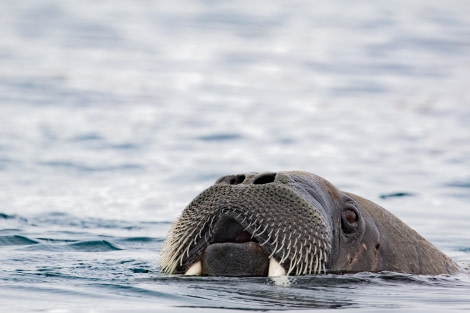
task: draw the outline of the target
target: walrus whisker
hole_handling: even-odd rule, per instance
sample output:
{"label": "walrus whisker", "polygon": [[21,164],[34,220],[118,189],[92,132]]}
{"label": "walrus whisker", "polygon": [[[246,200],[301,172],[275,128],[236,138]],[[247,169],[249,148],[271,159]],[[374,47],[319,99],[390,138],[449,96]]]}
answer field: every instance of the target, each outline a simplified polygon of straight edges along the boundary
{"label": "walrus whisker", "polygon": [[275,246],[272,252],[268,257],[268,258],[272,258],[277,251],[278,241],[276,236],[275,240],[276,238],[275,242]]}
{"label": "walrus whisker", "polygon": [[314,259],[314,255],[311,255],[309,252],[308,257],[307,261],[309,258],[310,262],[308,268],[308,273],[312,273],[313,270],[314,272],[313,263]]}
{"label": "walrus whisker", "polygon": [[296,264],[295,267],[297,268],[297,272],[295,273],[302,275],[302,268],[303,270],[302,262],[299,262],[302,260],[298,260],[294,263]]}
{"label": "walrus whisker", "polygon": [[284,235],[281,243],[280,251],[281,250],[282,250],[284,246],[286,238]]}
{"label": "walrus whisker", "polygon": [[291,271],[292,272],[294,268],[294,262],[292,261],[291,260],[289,268],[287,272],[287,275],[290,275]]}
{"label": "walrus whisker", "polygon": [[[261,237],[262,233],[263,235],[265,231],[266,233],[267,227],[265,227],[262,232],[256,235],[257,237]],[[260,225],[257,229],[257,230],[262,227],[262,224],[260,224]]]}
{"label": "walrus whisker", "polygon": [[284,262],[286,259],[288,255],[283,252],[281,257],[279,261],[280,264],[284,264]]}
{"label": "walrus whisker", "polygon": [[302,267],[301,274],[304,275],[308,274],[308,264],[307,264],[303,262],[301,264]]}
{"label": "walrus whisker", "polygon": [[250,228],[252,224],[253,223],[249,223],[248,226],[247,226],[242,230],[244,231],[248,231]]}
{"label": "walrus whisker", "polygon": [[284,242],[281,242],[281,246],[277,249],[276,253],[278,253],[284,250]]}
{"label": "walrus whisker", "polygon": [[[308,253],[310,260],[309,269],[309,273],[315,272],[315,268],[314,264],[315,258],[316,257],[315,253],[311,254],[311,248],[309,253]],[[308,258],[306,261],[307,264],[308,260]],[[316,247],[315,248],[316,250]]]}
{"label": "walrus whisker", "polygon": [[307,245],[306,243],[307,248],[307,252],[306,250],[307,255],[310,255],[312,251],[312,249],[311,245]]}
{"label": "walrus whisker", "polygon": [[322,263],[321,259],[318,254],[317,256],[316,254],[315,259],[315,268],[314,273],[318,274],[319,272],[320,274],[321,270]]}
{"label": "walrus whisker", "polygon": [[283,253],[282,257],[279,263],[283,264],[286,260],[288,258],[289,254],[285,254]]}
{"label": "walrus whisker", "polygon": [[318,255],[316,255],[315,260],[315,262],[314,273],[318,273],[320,269],[320,264],[319,260]]}
{"label": "walrus whisker", "polygon": [[299,259],[303,260],[301,259],[303,259],[306,264],[306,255],[303,254],[303,250],[304,250],[303,244],[301,244],[299,250],[298,255],[299,253]]}
{"label": "walrus whisker", "polygon": [[294,246],[294,251],[292,255],[293,255],[293,259],[295,260],[295,267],[297,267],[298,263],[300,260],[301,259],[297,259],[297,253],[298,255],[297,247],[294,243],[293,248]]}
{"label": "walrus whisker", "polygon": [[[286,256],[287,258],[291,257],[291,245],[289,245],[291,244],[287,245]],[[290,261],[292,264],[292,259]],[[289,271],[288,271],[289,273],[291,272]]]}
{"label": "walrus whisker", "polygon": [[[193,246],[197,244],[198,238],[199,237],[195,236],[190,245],[191,246]],[[189,258],[189,255],[188,256]]]}
{"label": "walrus whisker", "polygon": [[308,274],[309,271],[308,266],[309,265],[308,262],[308,257],[310,256],[306,255],[301,255],[300,257],[302,261],[302,266],[303,270],[302,271],[302,275],[304,275]]}
{"label": "walrus whisker", "polygon": [[319,257],[320,263],[322,261],[323,257],[323,250],[320,250],[319,253]]}
{"label": "walrus whisker", "polygon": [[186,251],[186,255],[188,258],[190,254],[188,253],[190,253],[190,249],[191,247],[192,246],[188,245]]}
{"label": "walrus whisker", "polygon": [[260,246],[261,247],[262,247],[267,243],[270,241],[271,237],[268,236],[268,237],[264,242],[259,244]]}
{"label": "walrus whisker", "polygon": [[271,230],[268,235],[268,238],[271,238],[271,236],[274,230],[274,228],[271,228]]}
{"label": "walrus whisker", "polygon": [[[262,227],[262,224],[264,220],[262,219],[257,223],[261,224],[253,231],[252,235],[255,236],[254,234]],[[258,237],[260,234],[257,234]]]}
{"label": "walrus whisker", "polygon": [[217,216],[213,215],[209,222],[209,233],[212,233],[214,224],[214,220],[216,217]]}

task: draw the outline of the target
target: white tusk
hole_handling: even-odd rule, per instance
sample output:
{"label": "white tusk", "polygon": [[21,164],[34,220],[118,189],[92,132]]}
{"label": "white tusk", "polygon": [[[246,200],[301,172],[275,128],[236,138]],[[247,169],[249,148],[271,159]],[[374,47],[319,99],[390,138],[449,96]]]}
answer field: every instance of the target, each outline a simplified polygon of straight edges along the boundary
{"label": "white tusk", "polygon": [[202,265],[201,261],[199,261],[191,265],[185,273],[184,275],[199,276],[202,274]]}
{"label": "white tusk", "polygon": [[268,274],[269,277],[282,276],[286,276],[286,271],[281,265],[281,264],[272,257],[270,258]]}

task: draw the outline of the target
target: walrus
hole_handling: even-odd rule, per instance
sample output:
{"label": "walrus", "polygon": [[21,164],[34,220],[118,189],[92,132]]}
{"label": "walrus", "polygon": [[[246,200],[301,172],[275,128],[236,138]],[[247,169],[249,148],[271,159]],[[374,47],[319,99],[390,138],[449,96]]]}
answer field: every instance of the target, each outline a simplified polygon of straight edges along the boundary
{"label": "walrus", "polygon": [[292,171],[288,172],[275,172],[252,173],[223,176],[196,197],[183,211],[178,219],[171,227],[162,249],[160,261],[160,269],[163,273],[196,275],[239,276],[266,276],[305,275],[330,273],[380,272],[387,271],[428,275],[451,274],[458,272],[460,268],[456,263],[390,212],[369,200],[354,194],[341,191],[325,179],[307,172]]}

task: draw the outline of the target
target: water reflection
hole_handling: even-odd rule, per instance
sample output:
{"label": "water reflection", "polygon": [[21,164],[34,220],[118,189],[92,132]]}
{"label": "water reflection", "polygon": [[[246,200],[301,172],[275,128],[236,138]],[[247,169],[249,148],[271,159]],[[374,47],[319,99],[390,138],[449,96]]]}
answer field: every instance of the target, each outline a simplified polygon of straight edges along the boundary
{"label": "water reflection", "polygon": [[[420,276],[386,272],[384,273],[365,273],[338,275],[333,274],[312,276],[288,277],[289,283],[280,286],[272,278],[244,278],[159,276],[152,279],[153,283],[165,285],[178,295],[186,297],[188,303],[183,303],[182,307],[205,308],[223,308],[247,310],[285,310],[315,308],[320,309],[327,309],[353,307],[371,308],[390,307],[388,303],[391,297],[398,297],[405,296],[409,290],[421,290],[426,289],[436,296],[435,287],[455,289],[456,284],[464,288],[470,288],[470,281],[461,281],[458,277],[442,276]],[[395,303],[393,307],[405,307],[409,304],[405,302]],[[430,297],[425,294],[421,294],[416,297]],[[148,280],[144,285],[149,286]]]}

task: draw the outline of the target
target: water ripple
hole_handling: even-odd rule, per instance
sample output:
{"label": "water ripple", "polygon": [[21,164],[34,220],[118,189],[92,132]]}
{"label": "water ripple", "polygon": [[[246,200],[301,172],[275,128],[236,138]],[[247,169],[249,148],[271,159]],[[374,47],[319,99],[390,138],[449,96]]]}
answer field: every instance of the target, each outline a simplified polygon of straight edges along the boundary
{"label": "water ripple", "polygon": [[104,252],[111,251],[122,250],[122,249],[111,243],[105,240],[96,240],[94,241],[85,241],[69,244],[68,243],[68,247],[75,251],[92,252]]}
{"label": "water ripple", "polygon": [[24,236],[18,235],[15,235],[11,236],[0,236],[0,246],[19,245],[31,245],[38,244],[39,242],[33,239]]}
{"label": "water ripple", "polygon": [[76,162],[66,161],[60,161],[58,160],[56,161],[38,162],[38,165],[55,168],[60,168],[76,170],[80,172],[100,172],[123,171],[128,171],[143,170],[143,166],[139,164],[132,164],[132,163],[116,165],[88,165]]}

